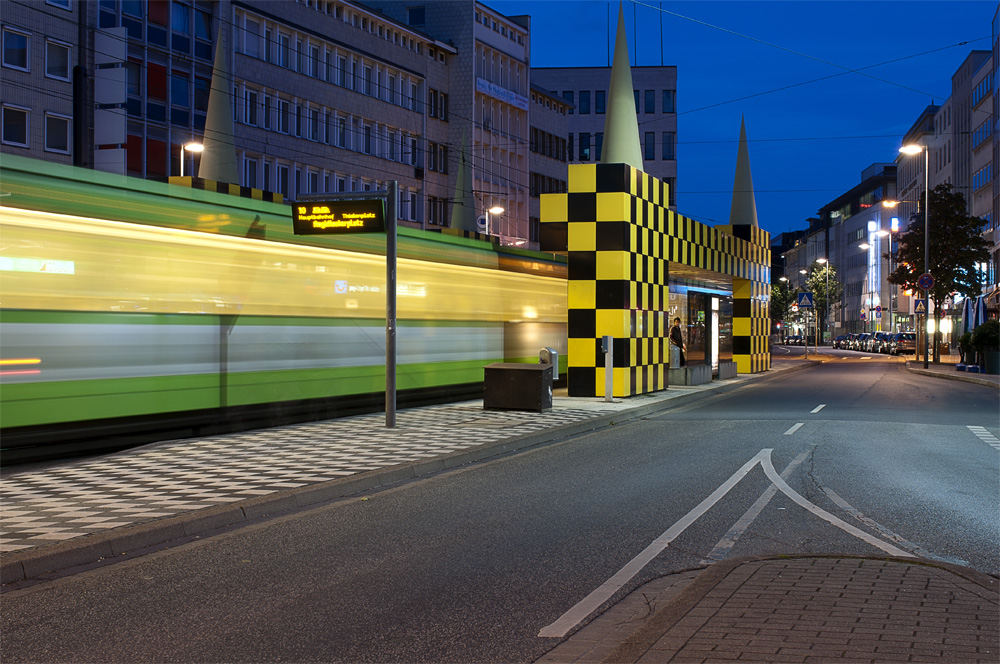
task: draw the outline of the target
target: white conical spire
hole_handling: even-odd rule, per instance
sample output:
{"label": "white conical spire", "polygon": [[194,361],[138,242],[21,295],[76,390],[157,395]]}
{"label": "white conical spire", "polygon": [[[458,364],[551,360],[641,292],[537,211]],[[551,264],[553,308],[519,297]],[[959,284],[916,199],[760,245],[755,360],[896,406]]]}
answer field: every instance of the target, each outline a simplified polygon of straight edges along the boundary
{"label": "white conical spire", "polygon": [[220,22],[203,139],[203,148],[198,175],[203,179],[234,184],[239,184],[239,170],[236,159],[230,77],[226,60],[225,34]]}
{"label": "white conical spire", "polygon": [[600,163],[605,164],[624,163],[643,171],[643,163],[634,98],[633,86],[629,62],[623,8],[620,3],[615,49],[611,75],[609,97],[605,122],[603,147]]}
{"label": "white conical spire", "polygon": [[748,225],[757,226],[758,222],[753,184],[749,159],[745,126],[745,122],[741,117],[741,127],[729,223],[731,225]]}
{"label": "white conical spire", "polygon": [[473,193],[473,180],[472,165],[467,156],[467,143],[466,134],[463,130],[459,155],[459,163],[453,200],[450,227],[456,229],[471,231],[477,231],[475,200]]}

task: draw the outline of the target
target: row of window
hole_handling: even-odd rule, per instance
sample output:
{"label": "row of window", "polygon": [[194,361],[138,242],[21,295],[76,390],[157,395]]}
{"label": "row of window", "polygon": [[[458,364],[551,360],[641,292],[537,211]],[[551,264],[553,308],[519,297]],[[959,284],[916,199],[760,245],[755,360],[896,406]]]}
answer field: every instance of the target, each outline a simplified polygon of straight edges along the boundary
{"label": "row of window", "polygon": [[972,96],[972,105],[974,107],[983,99],[992,93],[993,83],[993,72],[988,72],[984,78],[973,91]]}
{"label": "row of window", "polygon": [[[580,132],[578,136],[579,151],[577,160],[582,162],[591,161],[599,161],[601,157],[604,135],[602,131],[592,134],[588,132]],[[660,160],[676,160],[676,154],[675,150],[676,140],[676,132],[661,132],[660,155]],[[657,144],[655,132],[644,132],[643,141],[643,157],[645,161],[652,161],[656,159],[656,148]],[[574,148],[574,134],[569,133],[568,146],[571,161],[573,160]],[[593,138],[593,151],[592,148],[592,136]]]}
{"label": "row of window", "polygon": [[[509,30],[502,22],[498,24],[495,19],[483,12],[476,11],[476,21],[481,23],[487,27],[491,27],[493,31],[498,33],[502,36],[508,38],[512,41],[523,46],[523,36],[512,28]],[[410,25],[417,25],[411,22]]]}
{"label": "row of window", "polygon": [[[0,134],[3,144],[13,146],[25,148],[31,148],[31,128],[30,123],[31,109],[4,103],[2,107],[2,130]],[[44,115],[44,128],[43,147],[46,152],[65,154],[70,154],[71,129],[71,117],[47,112]]]}
{"label": "row of window", "polygon": [[125,27],[129,38],[189,56],[193,53],[195,58],[209,62],[214,58],[212,42],[216,38],[212,28],[212,3],[208,0],[196,0],[193,5],[189,2],[143,2],[139,0],[99,0],[99,28]]}
{"label": "row of window", "polygon": [[532,172],[529,176],[529,195],[532,197],[538,197],[542,194],[555,193],[567,193],[567,181]]}
{"label": "row of window", "polygon": [[295,99],[286,99],[267,91],[244,88],[242,96],[234,89],[234,97],[243,101],[234,108],[234,120],[246,125],[297,137],[419,167],[426,167],[432,171],[448,173],[449,153],[447,146],[429,142],[425,151],[421,149],[422,139],[405,131],[359,117],[345,114]]}
{"label": "row of window", "polygon": [[554,135],[537,128],[533,127],[530,130],[530,148],[531,152],[543,155],[563,162],[567,162],[567,149],[568,143],[567,139]]}
{"label": "row of window", "polygon": [[[571,104],[576,103],[576,111],[582,115],[587,115],[592,113],[591,98],[591,90],[581,91],[563,91],[562,96]],[[660,113],[676,113],[676,90],[661,90]],[[644,90],[642,97],[643,102],[642,111],[646,114],[657,114],[656,103],[657,96],[655,90]],[[606,90],[595,90],[593,94],[593,114],[606,114]],[[636,113],[640,113],[640,90],[634,90],[634,97]],[[571,107],[570,114],[574,112]]]}
{"label": "row of window", "polygon": [[[318,43],[315,39],[294,34],[251,14],[238,14],[237,19],[237,51],[246,55],[389,103],[423,113],[422,82],[388,66],[371,61],[327,43]],[[429,116],[444,120],[448,119],[448,95],[442,92],[429,90]]]}
{"label": "row of window", "polygon": [[993,168],[992,161],[976,172],[973,176],[973,191],[977,190],[982,187],[992,182],[993,176],[992,172]]}
{"label": "row of window", "polygon": [[[4,27],[2,31],[2,67],[31,72],[31,48],[32,37],[30,33]],[[45,77],[62,81],[70,81],[71,45],[46,38],[45,42]]]}
{"label": "row of window", "polygon": [[975,149],[992,136],[992,119],[987,119],[974,130],[972,143],[973,149]]}
{"label": "row of window", "polygon": [[[399,32],[393,26],[370,19],[366,16],[353,11],[341,4],[319,0],[295,0],[300,3],[334,17],[371,34],[418,53],[422,53],[422,45],[419,41]],[[408,25],[424,25],[424,7],[419,7],[408,8]],[[439,52],[440,62],[445,62],[445,53]],[[435,57],[434,49],[429,49],[431,58]]]}

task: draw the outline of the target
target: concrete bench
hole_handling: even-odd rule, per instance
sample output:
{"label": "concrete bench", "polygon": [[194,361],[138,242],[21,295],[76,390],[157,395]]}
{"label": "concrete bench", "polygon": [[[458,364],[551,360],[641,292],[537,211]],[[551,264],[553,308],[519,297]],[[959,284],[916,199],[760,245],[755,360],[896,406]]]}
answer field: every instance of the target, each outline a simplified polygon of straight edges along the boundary
{"label": "concrete bench", "polygon": [[679,368],[672,368],[668,370],[668,385],[697,385],[710,383],[712,379],[712,370],[710,365],[691,365]]}

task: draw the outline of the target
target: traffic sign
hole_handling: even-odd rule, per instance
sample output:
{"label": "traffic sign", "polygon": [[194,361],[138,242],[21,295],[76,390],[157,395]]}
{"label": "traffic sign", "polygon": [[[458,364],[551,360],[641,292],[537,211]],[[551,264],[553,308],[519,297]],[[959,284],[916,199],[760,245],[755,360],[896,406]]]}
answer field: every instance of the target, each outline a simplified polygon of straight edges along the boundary
{"label": "traffic sign", "polygon": [[809,308],[813,307],[813,292],[798,292],[797,295],[797,305],[800,307],[804,307]]}
{"label": "traffic sign", "polygon": [[876,305],[875,310],[875,311],[879,313],[882,312],[882,308],[880,305]]}
{"label": "traffic sign", "polygon": [[880,310],[876,310],[875,315],[875,319],[881,319],[882,317],[882,313]]}
{"label": "traffic sign", "polygon": [[927,299],[918,299],[914,301],[914,314],[927,314],[928,310],[927,305]]}
{"label": "traffic sign", "polygon": [[934,285],[934,281],[933,276],[929,273],[923,273],[918,279],[917,285],[919,289],[924,290],[928,290],[932,289]]}

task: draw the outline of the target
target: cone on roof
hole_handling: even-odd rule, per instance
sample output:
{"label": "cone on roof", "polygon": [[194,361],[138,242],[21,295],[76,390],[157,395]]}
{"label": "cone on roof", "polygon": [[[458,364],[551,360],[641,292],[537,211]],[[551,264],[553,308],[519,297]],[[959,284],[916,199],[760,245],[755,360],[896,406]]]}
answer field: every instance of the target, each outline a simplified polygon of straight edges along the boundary
{"label": "cone on roof", "polygon": [[609,96],[605,121],[603,146],[600,163],[604,164],[625,163],[641,171],[643,166],[633,88],[628,53],[623,7],[620,3],[615,49],[609,88]]}
{"label": "cone on roof", "polygon": [[236,157],[232,104],[232,89],[229,71],[226,60],[225,33],[220,22],[203,138],[203,147],[198,175],[203,179],[234,184],[239,184],[239,170]]}
{"label": "cone on roof", "polygon": [[741,127],[729,223],[734,226],[739,225],[758,226],[758,222],[752,176],[750,166],[745,126],[745,120],[741,117]]}
{"label": "cone on roof", "polygon": [[477,231],[475,202],[472,189],[473,183],[473,178],[471,161],[467,157],[466,135],[463,129],[455,191],[453,198],[452,210],[450,224],[450,228],[468,231]]}

